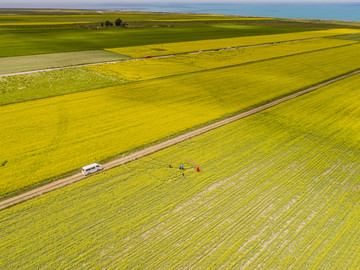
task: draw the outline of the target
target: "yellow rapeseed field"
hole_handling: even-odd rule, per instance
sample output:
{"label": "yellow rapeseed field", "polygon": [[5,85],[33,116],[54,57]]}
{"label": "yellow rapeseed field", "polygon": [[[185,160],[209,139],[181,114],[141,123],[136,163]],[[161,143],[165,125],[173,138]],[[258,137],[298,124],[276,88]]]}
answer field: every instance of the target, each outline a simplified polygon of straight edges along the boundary
{"label": "yellow rapeseed field", "polygon": [[0,143],[0,164],[6,163],[0,167],[0,194],[5,194],[62,174],[93,162],[102,160],[212,120],[256,105],[286,94],[351,71],[360,68],[360,44],[347,46],[242,65],[131,83],[92,91],[2,106],[0,108],[0,132],[2,136]]}
{"label": "yellow rapeseed field", "polygon": [[315,40],[306,40],[288,43],[280,43],[256,47],[252,47],[226,50],[214,52],[204,52],[200,54],[192,54],[182,55],[166,58],[155,58],[136,60],[116,63],[87,66],[90,69],[105,74],[119,77],[129,81],[138,80],[150,79],[177,74],[186,73],[203,70],[234,65],[294,54],[329,48],[339,46],[356,43],[356,41],[343,40],[337,39],[320,38]]}
{"label": "yellow rapeseed field", "polygon": [[177,53],[216,49],[239,46],[245,46],[249,45],[262,44],[285,41],[302,39],[315,38],[347,34],[360,32],[360,29],[331,29],[327,30],[311,31],[293,33],[279,34],[258,36],[240,37],[234,38],[216,39],[196,41],[180,42],[175,43],[155,44],[138,46],[115,48],[109,48],[107,50],[121,54],[133,57],[133,58],[144,57],[147,55],[155,56],[160,55],[165,55]]}
{"label": "yellow rapeseed field", "polygon": [[[0,212],[0,269],[46,268],[58,269],[257,269],[360,269],[360,159],[360,74],[267,110],[138,160],[103,173]],[[194,165],[189,160],[201,165],[201,171],[197,173]],[[185,164],[184,171],[177,168],[177,164]],[[167,168],[170,161],[175,168]]]}

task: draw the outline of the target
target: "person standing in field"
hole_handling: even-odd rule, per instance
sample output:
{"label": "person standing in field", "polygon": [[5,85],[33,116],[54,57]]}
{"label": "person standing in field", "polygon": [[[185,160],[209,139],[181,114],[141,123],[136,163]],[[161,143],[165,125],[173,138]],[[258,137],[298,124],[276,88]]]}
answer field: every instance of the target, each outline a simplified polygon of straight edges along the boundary
{"label": "person standing in field", "polygon": [[182,179],[184,179],[184,173],[182,173]]}

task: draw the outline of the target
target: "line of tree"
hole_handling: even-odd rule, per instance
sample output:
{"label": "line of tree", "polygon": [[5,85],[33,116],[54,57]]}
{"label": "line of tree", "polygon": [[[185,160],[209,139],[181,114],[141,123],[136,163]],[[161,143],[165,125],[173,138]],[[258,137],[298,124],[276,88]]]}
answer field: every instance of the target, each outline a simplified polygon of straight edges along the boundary
{"label": "line of tree", "polygon": [[126,25],[125,21],[124,23],[120,18],[117,18],[114,23],[108,20],[104,22],[101,22],[101,26],[107,26],[105,27],[113,26],[115,23],[115,26],[120,27],[125,27]]}

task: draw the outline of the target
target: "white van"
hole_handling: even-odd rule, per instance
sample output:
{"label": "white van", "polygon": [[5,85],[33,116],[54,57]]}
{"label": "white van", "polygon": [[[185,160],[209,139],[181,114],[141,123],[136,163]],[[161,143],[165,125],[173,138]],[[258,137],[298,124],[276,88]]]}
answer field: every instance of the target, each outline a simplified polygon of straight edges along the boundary
{"label": "white van", "polygon": [[85,176],[92,173],[102,170],[103,168],[100,164],[96,163],[92,163],[94,164],[87,165],[83,167],[82,168],[82,172]]}

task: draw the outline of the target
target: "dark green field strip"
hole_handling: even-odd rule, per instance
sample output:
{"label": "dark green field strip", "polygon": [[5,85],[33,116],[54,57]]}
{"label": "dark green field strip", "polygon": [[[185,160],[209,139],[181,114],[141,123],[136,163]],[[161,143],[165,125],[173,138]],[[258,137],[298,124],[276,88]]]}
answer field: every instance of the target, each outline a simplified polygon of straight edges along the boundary
{"label": "dark green field strip", "polygon": [[28,71],[52,68],[63,67],[77,65],[112,61],[129,59],[130,57],[102,50],[95,50],[91,51],[87,51],[71,52],[62,53],[46,54],[23,56],[8,57],[0,58],[0,74],[4,74]]}
{"label": "dark green field strip", "polygon": [[329,37],[330,38],[342,39],[349,40],[360,41],[360,33],[356,33],[358,34],[352,34],[344,35]]}
{"label": "dark green field strip", "polygon": [[142,45],[174,42],[224,38],[245,36],[264,35],[305,31],[304,29],[271,27],[265,26],[252,26],[244,28],[219,28],[209,24],[198,24],[194,25],[185,25],[174,27],[168,27],[127,29],[116,29],[118,28],[91,30],[84,28],[48,27],[15,29],[0,29],[0,57],[65,52],[95,50],[106,48],[110,48]]}

